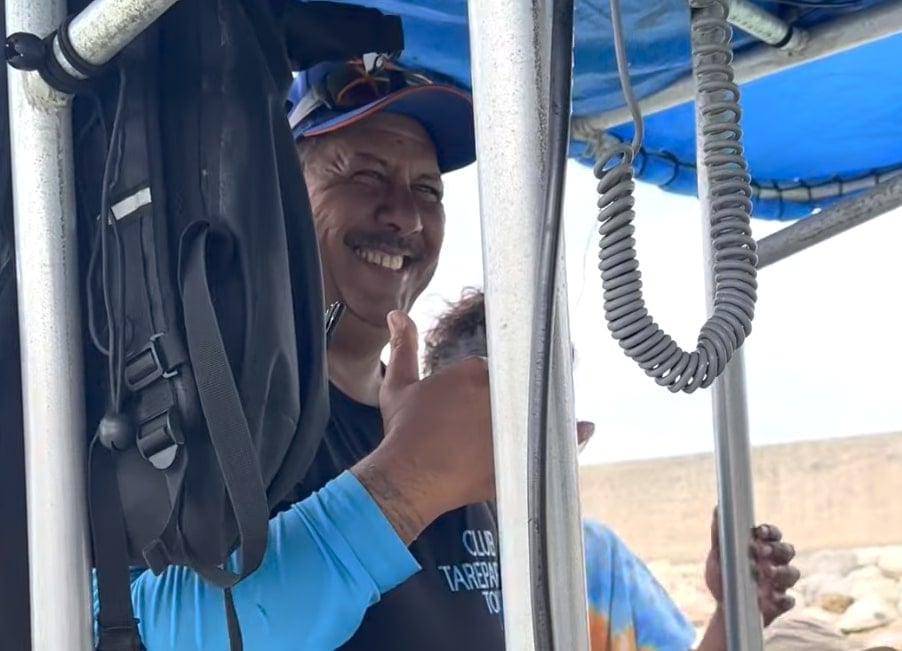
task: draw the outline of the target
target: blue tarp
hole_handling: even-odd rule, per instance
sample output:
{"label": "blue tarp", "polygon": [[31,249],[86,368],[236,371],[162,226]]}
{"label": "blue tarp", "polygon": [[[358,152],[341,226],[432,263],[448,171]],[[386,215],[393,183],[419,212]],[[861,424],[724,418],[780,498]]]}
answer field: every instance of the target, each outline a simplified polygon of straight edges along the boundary
{"label": "blue tarp", "polygon": [[[744,141],[754,183],[763,187],[816,186],[825,182],[849,181],[902,167],[902,36],[896,36],[744,84],[742,97]],[[691,73],[688,0],[622,0],[631,76],[638,98],[660,90]],[[466,0],[351,0],[403,16],[406,46],[402,61],[448,77],[464,87],[470,88],[469,49]],[[588,116],[623,105],[615,64],[607,0],[576,0],[576,42],[574,88],[574,116]],[[639,178],[677,193],[696,194],[693,108],[690,103],[646,117],[645,149],[639,161]],[[788,19],[793,11],[795,24],[810,26],[878,3],[871,1],[825,0],[815,3],[795,0],[791,3],[759,2],[762,6]],[[757,218],[786,219],[800,217],[835,200],[793,202],[760,198],[754,203]],[[758,44],[754,39],[736,29],[733,46],[737,53]],[[583,143],[573,142],[570,155],[591,164]],[[624,138],[632,137],[631,124],[613,128],[612,133]],[[807,4],[823,8],[798,8]]]}

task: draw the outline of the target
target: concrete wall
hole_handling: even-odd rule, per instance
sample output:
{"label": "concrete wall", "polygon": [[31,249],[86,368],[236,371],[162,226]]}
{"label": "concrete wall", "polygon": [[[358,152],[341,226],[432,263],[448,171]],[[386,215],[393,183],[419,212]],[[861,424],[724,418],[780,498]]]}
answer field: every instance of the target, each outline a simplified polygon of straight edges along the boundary
{"label": "concrete wall", "polygon": [[[896,433],[753,448],[756,521],[776,524],[784,531],[784,537],[805,551],[902,543],[902,433]],[[611,526],[641,558],[647,561],[656,560],[686,561],[702,559],[708,549],[712,509],[716,500],[715,468],[712,455],[696,455],[683,457],[585,466],[581,467],[581,496],[584,515],[597,518]]]}

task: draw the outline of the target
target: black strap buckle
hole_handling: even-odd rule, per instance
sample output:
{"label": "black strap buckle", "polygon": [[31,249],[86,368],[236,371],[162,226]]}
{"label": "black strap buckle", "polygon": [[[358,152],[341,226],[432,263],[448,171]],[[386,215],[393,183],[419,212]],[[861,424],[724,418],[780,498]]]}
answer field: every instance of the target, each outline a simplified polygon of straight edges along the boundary
{"label": "black strap buckle", "polygon": [[173,409],[168,409],[160,414],[143,422],[139,426],[136,443],[141,456],[159,470],[166,470],[175,462],[179,449],[184,443],[184,439],[180,425]]}
{"label": "black strap buckle", "polygon": [[126,362],[125,375],[126,385],[131,392],[137,392],[145,388],[160,378],[170,378],[178,375],[178,367],[187,361],[187,355],[179,338],[171,333],[157,333],[152,336],[144,348],[131,356]]}

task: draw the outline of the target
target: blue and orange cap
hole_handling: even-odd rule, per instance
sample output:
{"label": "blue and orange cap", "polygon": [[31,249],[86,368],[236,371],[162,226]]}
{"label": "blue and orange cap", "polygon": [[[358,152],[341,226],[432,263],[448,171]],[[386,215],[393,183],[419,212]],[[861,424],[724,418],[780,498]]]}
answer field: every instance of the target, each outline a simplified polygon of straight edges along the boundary
{"label": "blue and orange cap", "polygon": [[375,113],[383,111],[404,115],[420,123],[434,142],[440,171],[445,173],[467,166],[476,160],[473,107],[470,94],[453,85],[434,82],[427,75],[401,67],[382,55],[365,57],[344,62],[319,64],[297,75],[287,97],[287,110],[289,123],[296,140],[330,133],[353,124]]}

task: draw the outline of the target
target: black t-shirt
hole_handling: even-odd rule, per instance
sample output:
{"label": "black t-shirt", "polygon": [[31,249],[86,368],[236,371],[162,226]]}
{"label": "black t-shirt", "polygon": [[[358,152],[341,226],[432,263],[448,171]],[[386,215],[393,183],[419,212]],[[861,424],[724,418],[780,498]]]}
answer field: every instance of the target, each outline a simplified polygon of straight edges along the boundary
{"label": "black t-shirt", "polygon": [[[339,649],[347,651],[503,651],[504,641],[501,607],[500,567],[497,530],[491,511],[485,504],[476,504],[447,513],[431,524],[409,548],[422,570],[388,593],[367,611],[360,627],[350,640]],[[378,409],[354,401],[332,385],[330,393],[332,412],[326,435],[302,487],[300,498],[305,497],[373,451],[381,441],[383,435],[382,420]]]}

